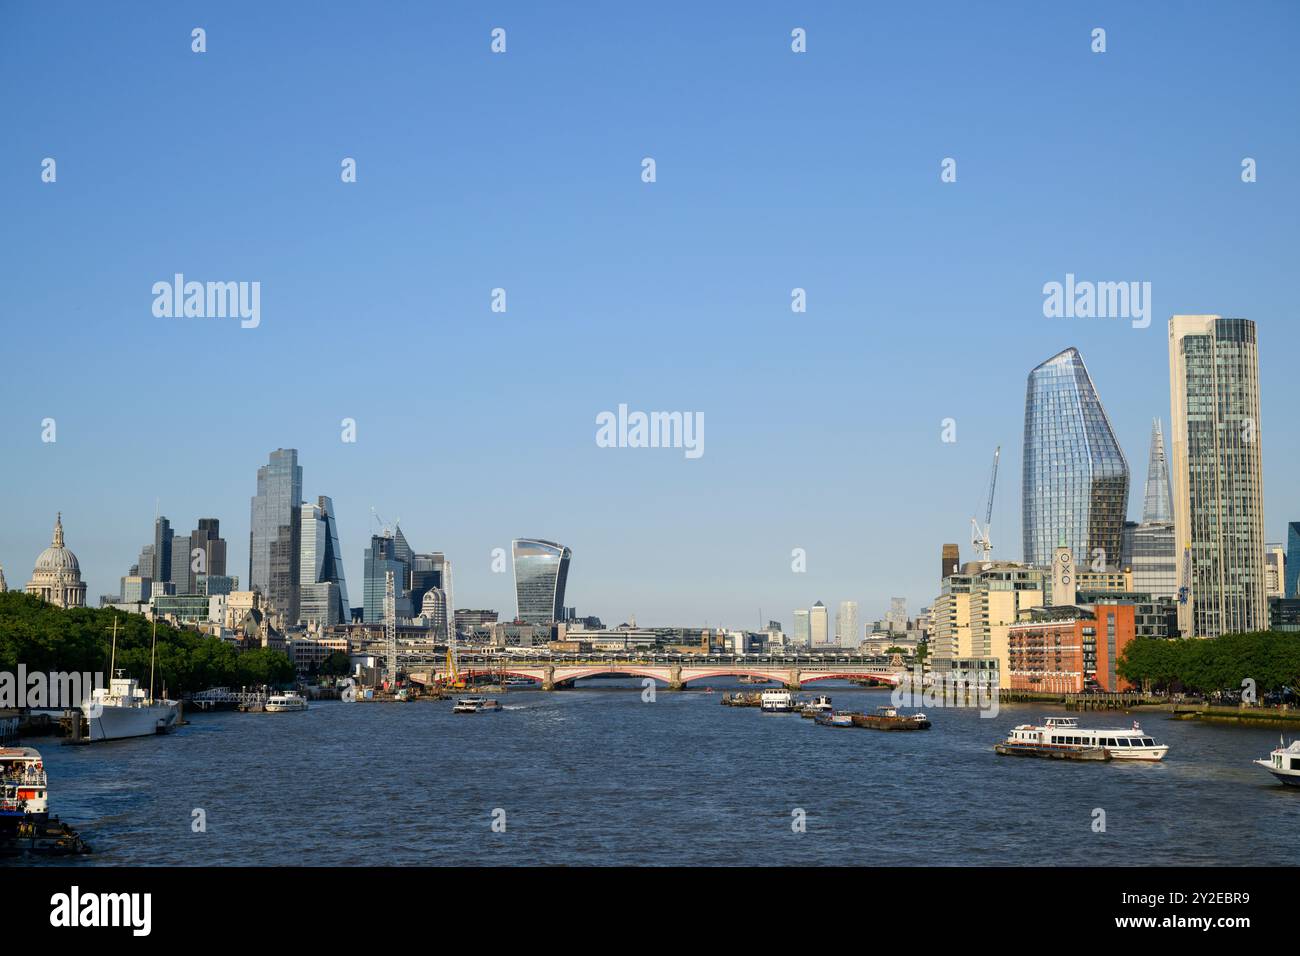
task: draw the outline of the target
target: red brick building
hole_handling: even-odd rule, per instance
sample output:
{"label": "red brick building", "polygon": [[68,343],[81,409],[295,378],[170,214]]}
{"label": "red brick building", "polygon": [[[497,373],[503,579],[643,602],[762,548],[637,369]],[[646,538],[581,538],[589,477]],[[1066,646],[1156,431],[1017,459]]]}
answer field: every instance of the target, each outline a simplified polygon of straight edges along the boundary
{"label": "red brick building", "polygon": [[1010,689],[1046,693],[1077,693],[1089,688],[1111,692],[1131,689],[1131,685],[1116,674],[1116,663],[1124,648],[1136,635],[1135,605],[1129,604],[1100,604],[1091,606],[1032,608],[1029,620],[1011,625],[1008,635]]}

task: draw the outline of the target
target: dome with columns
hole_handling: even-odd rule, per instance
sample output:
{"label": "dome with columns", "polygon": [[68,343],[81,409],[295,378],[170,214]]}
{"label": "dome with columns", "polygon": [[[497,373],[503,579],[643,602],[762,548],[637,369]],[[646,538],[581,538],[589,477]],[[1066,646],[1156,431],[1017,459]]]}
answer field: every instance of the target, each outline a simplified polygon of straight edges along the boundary
{"label": "dome with columns", "polygon": [[86,587],[81,578],[78,559],[74,553],[65,546],[60,512],[56,519],[51,545],[38,556],[32,577],[24,589],[26,593],[34,595],[52,604],[62,607],[85,607]]}

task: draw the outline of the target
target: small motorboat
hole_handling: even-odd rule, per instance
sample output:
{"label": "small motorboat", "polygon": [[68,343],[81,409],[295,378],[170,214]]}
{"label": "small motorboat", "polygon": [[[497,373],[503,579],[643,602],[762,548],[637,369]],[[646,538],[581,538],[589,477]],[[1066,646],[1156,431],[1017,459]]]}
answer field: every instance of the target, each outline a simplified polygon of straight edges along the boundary
{"label": "small motorboat", "polygon": [[480,697],[467,697],[458,699],[452,710],[452,713],[478,713],[496,711],[501,711],[502,707],[497,700]]}

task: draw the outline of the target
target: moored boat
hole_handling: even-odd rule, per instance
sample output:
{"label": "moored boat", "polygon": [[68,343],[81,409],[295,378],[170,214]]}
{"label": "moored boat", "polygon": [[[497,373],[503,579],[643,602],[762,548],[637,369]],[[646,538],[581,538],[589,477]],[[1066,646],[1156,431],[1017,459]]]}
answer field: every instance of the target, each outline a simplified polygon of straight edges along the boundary
{"label": "moored boat", "polygon": [[825,695],[818,695],[812,698],[798,701],[795,708],[805,717],[812,717],[819,713],[828,713],[833,711],[831,696]]}
{"label": "moored boat", "polygon": [[854,726],[854,714],[846,712],[816,712],[812,719],[819,725],[833,727],[848,727],[850,728]]}
{"label": "moored boat", "polygon": [[89,737],[93,741],[104,741],[166,733],[174,729],[179,719],[179,704],[174,700],[153,698],[142,689],[134,678],[123,677],[120,670],[110,681],[109,688],[96,688],[85,708]]}
{"label": "moored boat", "polygon": [[766,690],[761,693],[760,702],[760,707],[763,712],[774,713],[788,713],[794,710],[793,698],[790,692],[785,690]]}
{"label": "moored boat", "polygon": [[902,714],[894,706],[880,706],[872,714],[855,714],[853,718],[854,725],[862,728],[893,731],[916,730],[926,730],[932,726],[926,714],[918,712],[910,715]]}
{"label": "moored boat", "polygon": [[1144,733],[1136,720],[1130,729],[1089,729],[1080,727],[1077,718],[1067,717],[1045,718],[1042,725],[1025,724],[1016,726],[1006,740],[994,747],[999,754],[1056,757],[1067,759],[1098,760],[1159,761],[1165,757],[1169,748]]}
{"label": "moored boat", "polygon": [[1272,751],[1268,758],[1254,760],[1254,763],[1269,771],[1277,779],[1286,786],[1300,787],[1300,740],[1293,741],[1289,747],[1285,746],[1280,738],[1278,748]]}
{"label": "moored boat", "polygon": [[303,711],[308,710],[308,702],[304,697],[295,692],[284,692],[286,693],[272,695],[267,698],[263,710],[268,713]]}

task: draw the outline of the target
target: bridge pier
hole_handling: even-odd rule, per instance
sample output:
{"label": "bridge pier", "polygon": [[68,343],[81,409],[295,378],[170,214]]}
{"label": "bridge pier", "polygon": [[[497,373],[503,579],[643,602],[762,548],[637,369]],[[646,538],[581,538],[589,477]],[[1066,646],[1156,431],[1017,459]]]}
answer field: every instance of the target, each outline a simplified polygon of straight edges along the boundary
{"label": "bridge pier", "polygon": [[680,664],[672,664],[669,671],[668,689],[671,691],[680,691],[684,689],[684,683],[681,676],[682,669]]}
{"label": "bridge pier", "polygon": [[787,682],[787,689],[793,691],[797,691],[801,690],[801,680],[800,682],[801,673],[798,668],[792,668],[789,673],[789,678]]}
{"label": "bridge pier", "polygon": [[555,669],[553,664],[546,664],[543,671],[542,685],[541,689],[544,691],[555,691],[554,674]]}

